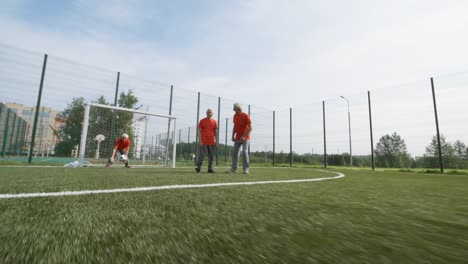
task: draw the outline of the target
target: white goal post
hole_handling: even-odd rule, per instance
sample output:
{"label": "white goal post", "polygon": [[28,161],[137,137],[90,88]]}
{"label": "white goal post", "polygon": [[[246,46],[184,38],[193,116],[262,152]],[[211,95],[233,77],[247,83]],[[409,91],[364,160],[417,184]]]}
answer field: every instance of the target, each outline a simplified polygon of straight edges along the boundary
{"label": "white goal post", "polygon": [[[170,159],[172,162],[172,167],[175,167],[176,157],[176,118],[170,115],[163,115],[149,112],[95,103],[87,103],[85,106],[83,123],[79,148],[79,162],[81,167],[87,164],[99,164],[103,165],[111,155],[114,142],[123,133],[129,134],[132,142],[129,154],[132,165],[137,164],[163,164],[167,166]],[[154,141],[155,136],[150,136],[158,131],[165,131],[157,137],[156,143]],[[149,136],[151,140],[146,139]]]}

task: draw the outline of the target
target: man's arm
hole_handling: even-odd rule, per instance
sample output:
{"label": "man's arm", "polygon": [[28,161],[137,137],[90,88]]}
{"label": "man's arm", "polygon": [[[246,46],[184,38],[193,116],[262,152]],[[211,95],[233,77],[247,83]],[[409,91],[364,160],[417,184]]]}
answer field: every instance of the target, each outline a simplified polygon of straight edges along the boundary
{"label": "man's arm", "polygon": [[241,138],[241,140],[245,140],[245,138],[249,135],[252,130],[252,126],[250,123],[247,130]]}
{"label": "man's arm", "polygon": [[110,159],[112,160],[110,161],[113,161],[116,153],[117,147],[116,145],[113,149],[113,151]]}
{"label": "man's arm", "polygon": [[233,125],[232,134],[232,141],[235,141],[235,128]]}
{"label": "man's arm", "polygon": [[203,144],[202,143],[202,137],[201,130],[202,129],[198,128],[199,143],[202,147]]}

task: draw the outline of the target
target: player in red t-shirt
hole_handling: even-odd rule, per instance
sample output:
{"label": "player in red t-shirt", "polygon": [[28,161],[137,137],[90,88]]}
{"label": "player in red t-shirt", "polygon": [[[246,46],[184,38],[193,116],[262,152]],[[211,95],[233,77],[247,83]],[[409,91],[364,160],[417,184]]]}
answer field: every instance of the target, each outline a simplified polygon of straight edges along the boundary
{"label": "player in red t-shirt", "polygon": [[236,112],[235,113],[233,119],[234,124],[232,134],[232,139],[234,142],[234,147],[232,155],[232,162],[231,169],[227,172],[232,173],[236,173],[237,169],[240,152],[240,148],[242,145],[243,157],[243,174],[249,174],[249,159],[248,150],[250,135],[252,128],[251,120],[248,114],[242,111],[242,107],[239,103],[235,103],[232,110]]}
{"label": "player in red t-shirt", "polygon": [[125,167],[127,168],[131,168],[128,164],[128,154],[130,149],[131,143],[128,134],[124,133],[115,141],[112,154],[107,164],[106,165],[107,169],[111,165],[113,164],[116,153],[118,151],[120,156],[124,155],[127,157],[122,160],[125,162]]}
{"label": "player in red t-shirt", "polygon": [[213,168],[213,158],[216,147],[217,142],[216,138],[218,126],[217,128],[217,122],[212,117],[213,114],[211,109],[207,109],[206,114],[206,118],[200,120],[198,127],[200,147],[199,153],[195,170],[198,174],[201,170],[201,168],[205,155],[208,155],[208,173],[214,173]]}

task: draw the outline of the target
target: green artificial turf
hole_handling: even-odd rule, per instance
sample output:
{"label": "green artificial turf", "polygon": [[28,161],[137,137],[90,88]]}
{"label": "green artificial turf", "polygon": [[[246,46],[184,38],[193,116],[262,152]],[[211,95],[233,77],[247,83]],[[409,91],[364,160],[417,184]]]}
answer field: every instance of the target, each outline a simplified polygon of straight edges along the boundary
{"label": "green artificial turf", "polygon": [[[54,197],[0,199],[0,263],[467,263],[468,257],[468,177],[461,175],[438,175],[392,172],[379,172],[352,170],[342,170],[347,177],[329,181],[221,187]],[[204,183],[276,180],[329,177],[337,174],[303,168],[251,168],[251,175],[207,174],[194,174],[191,169],[150,169],[48,168],[0,168],[0,194],[88,190]]]}

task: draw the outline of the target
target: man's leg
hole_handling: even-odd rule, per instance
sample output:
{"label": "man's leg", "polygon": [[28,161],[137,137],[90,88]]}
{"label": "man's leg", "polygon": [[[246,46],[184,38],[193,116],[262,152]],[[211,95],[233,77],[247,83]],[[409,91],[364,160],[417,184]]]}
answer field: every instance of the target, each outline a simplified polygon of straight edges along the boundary
{"label": "man's leg", "polygon": [[197,160],[196,169],[195,169],[197,173],[200,172],[203,161],[206,154],[207,150],[206,151],[207,146],[203,145],[204,146],[200,146],[199,151],[198,159]]}
{"label": "man's leg", "polygon": [[[120,160],[120,156],[126,153],[124,152],[126,151],[124,151],[120,149],[118,149],[117,152],[118,154],[117,159]],[[124,164],[125,164],[125,168],[129,168],[128,161],[128,157],[127,155],[127,159]]]}
{"label": "man's leg", "polygon": [[249,173],[249,158],[248,147],[250,142],[251,141],[247,140],[242,143],[243,157],[243,169],[244,173]]}
{"label": "man's leg", "polygon": [[239,156],[240,152],[240,148],[242,144],[243,143],[235,142],[234,141],[234,146],[232,154],[232,161],[231,172],[233,172],[237,171]]}
{"label": "man's leg", "polygon": [[213,172],[213,159],[215,146],[213,145],[209,145],[208,147],[207,145],[208,162],[208,172]]}

